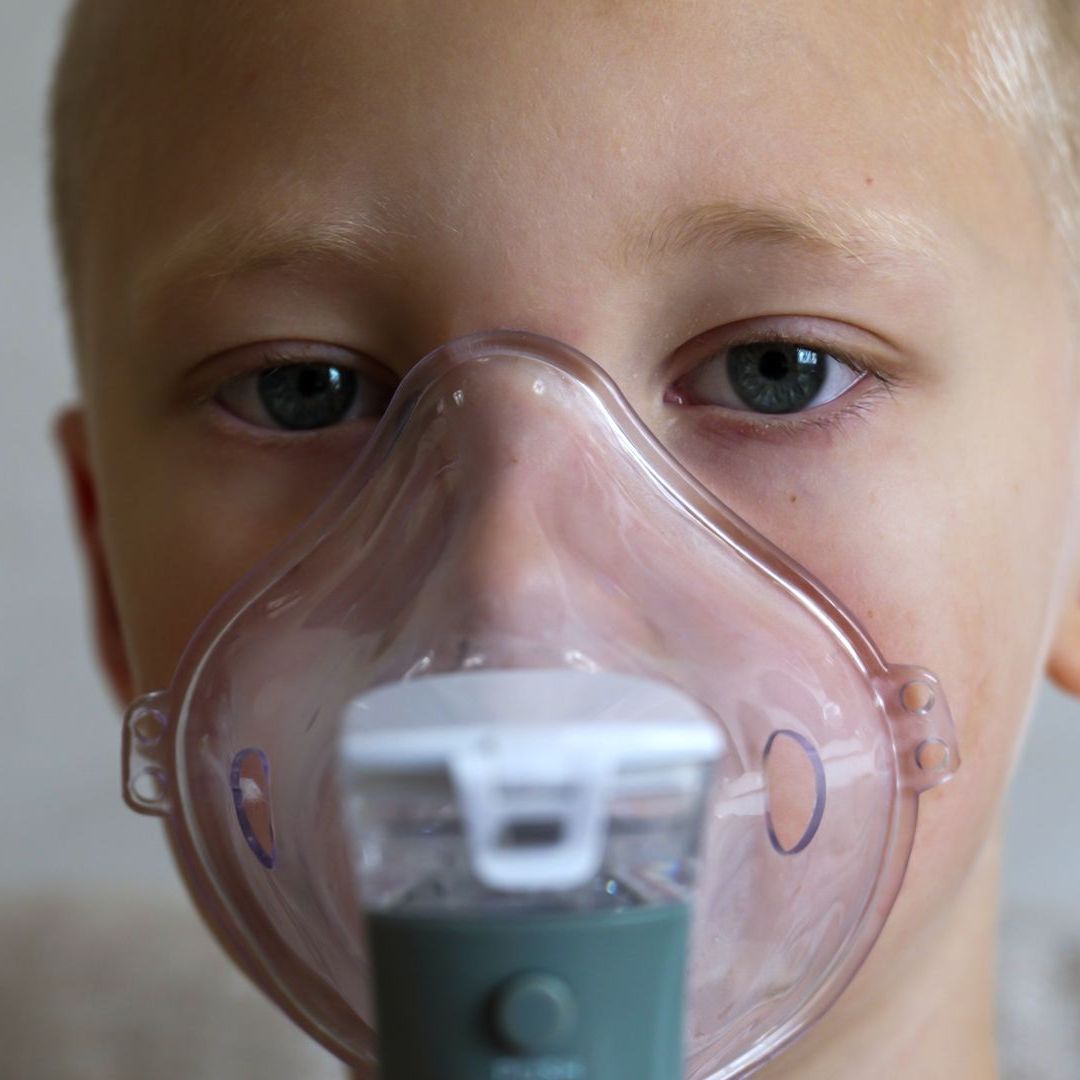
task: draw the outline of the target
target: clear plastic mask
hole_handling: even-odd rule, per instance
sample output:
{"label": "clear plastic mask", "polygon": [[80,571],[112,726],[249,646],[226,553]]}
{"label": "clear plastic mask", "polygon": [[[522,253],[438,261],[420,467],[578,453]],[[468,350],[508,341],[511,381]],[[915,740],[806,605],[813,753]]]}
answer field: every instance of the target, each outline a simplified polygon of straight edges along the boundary
{"label": "clear plastic mask", "polygon": [[[677,459],[645,426],[603,371],[575,349],[528,332],[479,333],[440,346],[410,371],[357,463],[311,519],[236,586],[199,627],[168,689],[142,698],[129,711],[125,731],[126,798],[136,810],[163,816],[186,880],[209,922],[242,968],[323,1044],[358,1069],[372,1068],[375,1052],[371,961],[360,913],[407,899],[481,909],[494,901],[593,903],[611,881],[647,901],[667,889],[690,899],[692,930],[686,996],[685,1077],[740,1077],[783,1049],[828,1009],[861,966],[895,900],[911,850],[919,794],[952,776],[960,761],[950,714],[935,676],[920,668],[887,664],[861,627],[826,590],[696,481],[697,462]],[[482,868],[484,822],[501,811],[484,788],[481,759],[467,753],[472,725],[536,739],[547,723],[568,750],[551,758],[603,777],[596,804],[581,779],[578,810],[555,816],[534,776],[523,832],[496,832],[579,859],[548,892],[513,868],[513,844]],[[387,705],[367,745],[357,704],[368,709],[384,689],[429,683],[431,702],[451,684],[467,696],[516,672],[514,709],[481,696],[453,722],[444,703],[428,710]],[[451,822],[438,852],[423,846],[429,832],[379,828],[406,820]],[[470,790],[460,762],[482,770]],[[358,812],[375,831],[354,833]]]}

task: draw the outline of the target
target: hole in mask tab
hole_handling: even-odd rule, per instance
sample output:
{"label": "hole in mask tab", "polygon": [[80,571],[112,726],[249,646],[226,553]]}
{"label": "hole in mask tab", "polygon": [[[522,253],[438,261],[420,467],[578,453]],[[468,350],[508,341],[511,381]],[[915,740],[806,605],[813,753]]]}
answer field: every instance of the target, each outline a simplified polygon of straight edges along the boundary
{"label": "hole in mask tab", "polygon": [[140,714],[134,721],[132,727],[135,737],[140,744],[147,747],[156,745],[160,740],[167,725],[167,721],[164,715],[156,710],[149,710]]}
{"label": "hole in mask tab", "polygon": [[164,774],[161,770],[154,768],[146,768],[133,777],[130,785],[131,793],[138,802],[145,804],[159,803],[164,796],[166,788],[166,779]]}
{"label": "hole in mask tab", "polygon": [[230,772],[230,785],[239,826],[247,844],[262,865],[268,869],[273,869],[276,859],[270,797],[270,766],[266,754],[259,748],[248,748],[240,751],[234,758]]}
{"label": "hole in mask tab", "polygon": [[930,712],[935,703],[935,693],[933,687],[924,682],[915,680],[907,683],[901,688],[899,694],[901,706],[908,714],[923,716]]}
{"label": "hole in mask tab", "polygon": [[763,752],[763,768],[768,804],[765,817],[769,839],[774,849],[781,855],[794,855],[806,849],[818,831],[825,810],[826,784],[823,764],[814,744],[802,734],[789,729],[777,729],[770,735]]}
{"label": "hole in mask tab", "polygon": [[932,737],[921,742],[915,750],[915,759],[919,769],[931,773],[944,771],[950,767],[951,761],[950,749],[943,739]]}

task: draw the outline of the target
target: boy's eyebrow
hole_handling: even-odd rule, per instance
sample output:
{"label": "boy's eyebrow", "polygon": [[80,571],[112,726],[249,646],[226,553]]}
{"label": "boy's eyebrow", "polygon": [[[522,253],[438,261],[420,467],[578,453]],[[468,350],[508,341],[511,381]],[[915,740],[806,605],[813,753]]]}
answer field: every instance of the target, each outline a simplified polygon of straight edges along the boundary
{"label": "boy's eyebrow", "polygon": [[413,239],[412,234],[398,233],[384,226],[376,216],[365,217],[352,214],[332,217],[316,217],[297,211],[286,211],[271,218],[259,217],[246,222],[237,214],[224,213],[203,220],[132,279],[130,292],[137,307],[178,285],[208,283],[254,271],[334,257],[373,267],[392,258],[394,237]]}
{"label": "boy's eyebrow", "polygon": [[[667,212],[651,224],[633,220],[617,229],[622,243],[614,247],[605,261],[615,272],[630,273],[693,248],[722,252],[738,245],[754,245],[795,249],[863,264],[934,260],[938,237],[927,225],[900,211],[807,200],[796,205],[764,202],[753,205],[724,200]],[[415,231],[390,228],[378,214],[313,217],[299,210],[245,223],[224,215],[204,221],[133,280],[130,294],[138,307],[181,284],[211,282],[258,270],[294,266],[327,258],[386,271],[401,241],[422,242]]]}
{"label": "boy's eyebrow", "polygon": [[742,243],[797,248],[822,255],[865,263],[935,257],[939,240],[931,227],[901,211],[854,205],[844,202],[805,199],[794,205],[763,201],[755,204],[719,201],[682,210],[669,211],[650,229],[624,228],[626,239],[617,264],[626,271],[695,247],[722,251]]}

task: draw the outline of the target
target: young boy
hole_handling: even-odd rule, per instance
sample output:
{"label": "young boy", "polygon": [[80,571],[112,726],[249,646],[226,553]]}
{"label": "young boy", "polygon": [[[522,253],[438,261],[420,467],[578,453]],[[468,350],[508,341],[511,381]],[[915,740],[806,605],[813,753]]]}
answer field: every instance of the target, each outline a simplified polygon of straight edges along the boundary
{"label": "young boy", "polygon": [[[948,690],[965,762],[953,784],[924,796],[909,873],[883,934],[851,986],[820,1023],[760,1074],[771,1078],[994,1077],[993,966],[1002,802],[1041,671],[1080,693],[1080,352],[1077,212],[1079,40],[1072,0],[880,0],[854,5],[812,0],[569,3],[210,0],[85,0],[76,9],[58,78],[55,119],[56,213],[80,373],[81,401],[57,421],[96,599],[98,649],[119,701],[168,684],[181,648],[214,600],[309,513],[356,453],[358,431],[378,409],[346,391],[359,378],[376,399],[436,344],[485,327],[525,328],[569,343],[602,364],[639,411],[699,409],[715,443],[715,494],[840,595],[889,657],[927,662]],[[749,390],[691,376],[708,357],[763,340],[806,349],[834,371],[833,389],[777,412],[754,406]]]}

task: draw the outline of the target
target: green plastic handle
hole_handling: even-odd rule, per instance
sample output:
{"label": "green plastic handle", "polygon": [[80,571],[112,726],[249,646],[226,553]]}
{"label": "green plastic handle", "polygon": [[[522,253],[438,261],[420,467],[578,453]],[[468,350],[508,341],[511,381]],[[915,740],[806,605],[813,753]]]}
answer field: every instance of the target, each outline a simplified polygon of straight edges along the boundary
{"label": "green plastic handle", "polygon": [[371,914],[367,921],[374,971],[382,1080],[681,1080],[684,977],[689,918],[686,904],[545,915],[428,916],[415,914]]}

